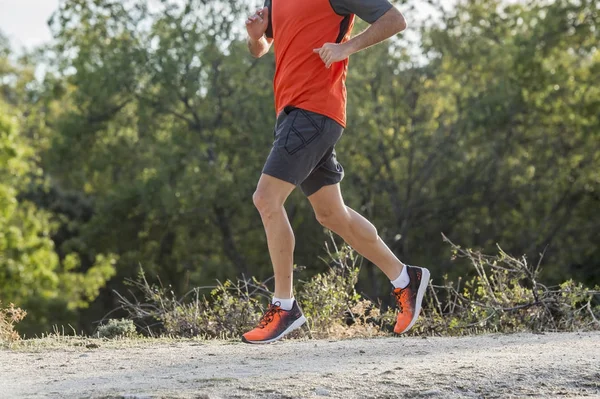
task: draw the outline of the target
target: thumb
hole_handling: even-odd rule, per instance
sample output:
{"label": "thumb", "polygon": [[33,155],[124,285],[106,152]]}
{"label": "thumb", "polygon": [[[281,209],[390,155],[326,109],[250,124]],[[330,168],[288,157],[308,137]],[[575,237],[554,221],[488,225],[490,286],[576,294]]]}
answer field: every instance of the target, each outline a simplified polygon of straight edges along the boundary
{"label": "thumb", "polygon": [[322,48],[316,48],[318,49],[313,49],[314,54],[315,53],[319,53],[321,49]]}
{"label": "thumb", "polygon": [[263,16],[263,18],[264,18],[268,17],[269,13],[269,11],[268,7],[265,7],[260,10],[260,11]]}

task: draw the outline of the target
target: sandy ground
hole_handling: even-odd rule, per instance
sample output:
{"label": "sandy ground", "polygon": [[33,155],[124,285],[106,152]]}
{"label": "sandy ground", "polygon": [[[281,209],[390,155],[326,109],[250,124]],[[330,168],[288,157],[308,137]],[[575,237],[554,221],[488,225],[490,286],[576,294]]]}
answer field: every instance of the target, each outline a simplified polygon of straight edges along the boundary
{"label": "sandy ground", "polygon": [[264,346],[227,342],[186,341],[130,343],[118,345],[102,342],[98,348],[67,346],[52,349],[0,350],[0,398],[232,398],[435,398],[600,397],[600,333],[580,333],[491,335],[461,338],[393,338],[359,339],[340,341],[300,341],[288,340]]}

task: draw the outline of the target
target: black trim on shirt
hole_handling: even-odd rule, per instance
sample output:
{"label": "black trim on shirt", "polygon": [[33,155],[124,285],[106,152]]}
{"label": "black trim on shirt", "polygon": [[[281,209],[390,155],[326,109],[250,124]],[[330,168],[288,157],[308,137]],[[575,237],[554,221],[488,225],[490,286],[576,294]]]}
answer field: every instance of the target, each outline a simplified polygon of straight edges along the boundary
{"label": "black trim on shirt", "polygon": [[273,38],[272,17],[272,0],[265,0],[264,7],[268,7],[268,24],[267,28],[265,32],[265,36],[272,39]]}
{"label": "black trim on shirt", "polygon": [[343,19],[340,24],[340,30],[337,38],[336,39],[336,43],[341,43],[348,31],[352,15],[346,15]]}

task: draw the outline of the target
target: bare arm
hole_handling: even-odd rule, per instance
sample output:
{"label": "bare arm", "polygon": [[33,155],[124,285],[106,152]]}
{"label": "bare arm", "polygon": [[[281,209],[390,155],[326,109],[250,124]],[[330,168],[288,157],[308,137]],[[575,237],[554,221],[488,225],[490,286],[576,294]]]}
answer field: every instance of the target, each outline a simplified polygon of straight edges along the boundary
{"label": "bare arm", "polygon": [[404,17],[400,11],[393,6],[365,30],[361,33],[344,43],[339,44],[331,43],[326,43],[320,48],[314,50],[321,58],[328,69],[333,63],[347,59],[350,55],[381,42],[405,30],[407,25]]}
{"label": "bare arm", "polygon": [[267,7],[257,10],[255,14],[249,17],[246,21],[246,27],[248,34],[247,44],[250,52],[253,56],[258,58],[261,57],[268,52],[271,46],[273,39],[267,38],[265,35],[268,25],[269,15],[269,11]]}
{"label": "bare arm", "polygon": [[349,55],[353,54],[371,46],[381,42],[405,30],[407,26],[405,19],[401,12],[397,8],[393,7],[361,33],[343,44],[342,45],[347,48]]}
{"label": "bare arm", "polygon": [[272,43],[272,39],[267,39],[264,35],[257,40],[255,40],[248,36],[247,43],[250,52],[254,57],[259,58],[268,53]]}

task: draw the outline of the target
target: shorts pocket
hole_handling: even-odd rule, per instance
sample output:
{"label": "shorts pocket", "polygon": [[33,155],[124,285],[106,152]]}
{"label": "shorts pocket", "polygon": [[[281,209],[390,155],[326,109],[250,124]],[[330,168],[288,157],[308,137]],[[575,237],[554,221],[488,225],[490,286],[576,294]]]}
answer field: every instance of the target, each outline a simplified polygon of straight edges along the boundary
{"label": "shorts pocket", "polygon": [[286,133],[285,138],[284,147],[287,152],[292,155],[304,148],[319,137],[323,133],[327,119],[325,116],[299,109],[295,109],[288,117],[290,117],[292,121]]}

